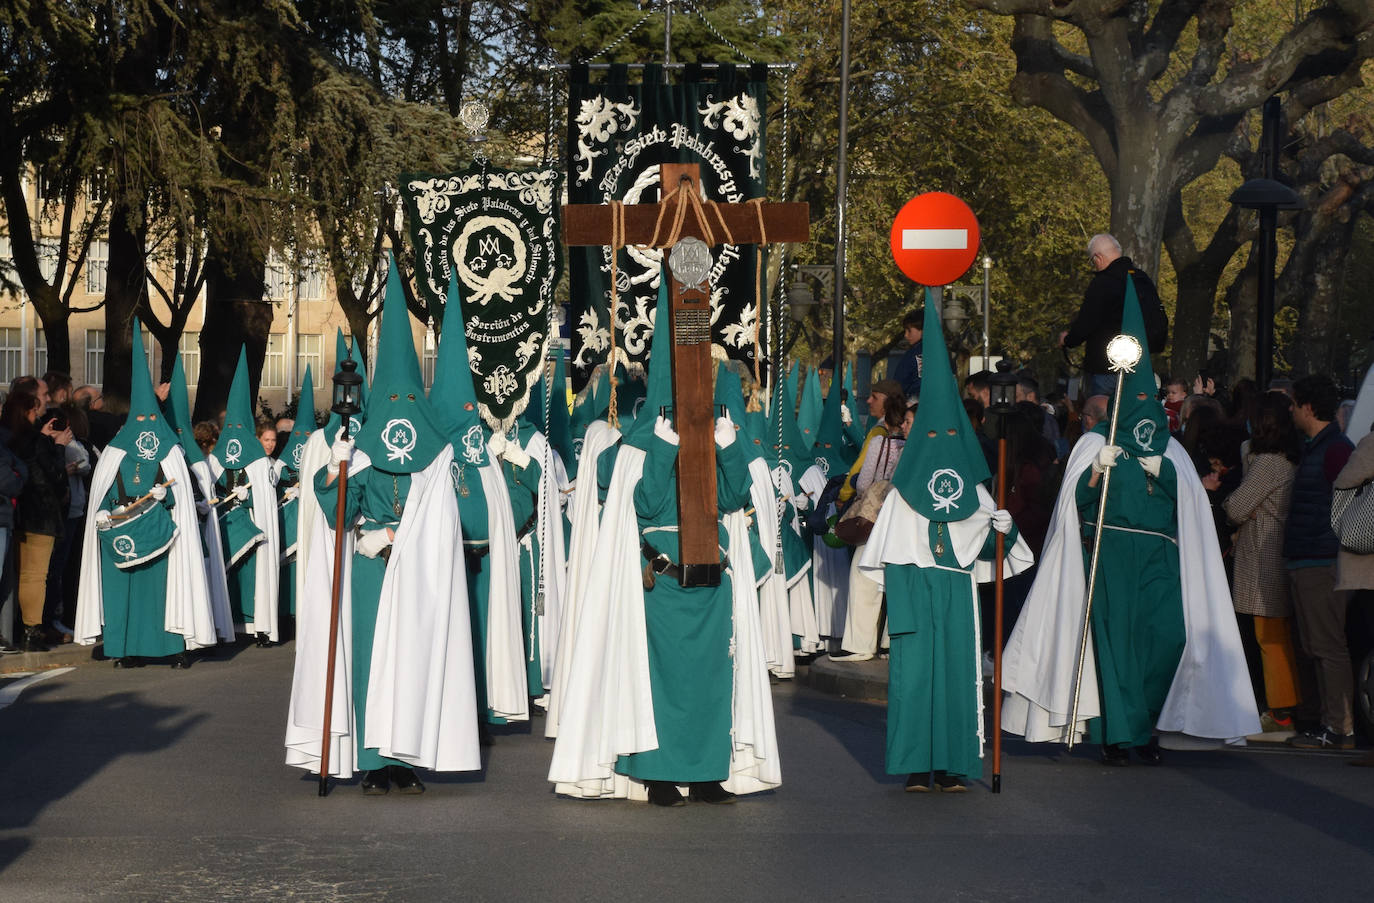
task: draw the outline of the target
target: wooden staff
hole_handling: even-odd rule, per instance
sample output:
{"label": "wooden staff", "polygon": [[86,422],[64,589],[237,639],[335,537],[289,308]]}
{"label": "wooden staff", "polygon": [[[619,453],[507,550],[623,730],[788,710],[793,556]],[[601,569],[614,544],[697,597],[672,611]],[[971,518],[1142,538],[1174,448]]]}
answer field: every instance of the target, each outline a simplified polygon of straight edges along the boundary
{"label": "wooden staff", "polygon": [[[1002,785],[1001,766],[1002,743],[1001,738],[1003,625],[1004,611],[1004,570],[1005,534],[998,532],[996,537],[995,556],[993,668],[993,761],[992,792],[1000,794]],[[1004,429],[999,429],[997,481],[997,507],[1004,510],[1006,506],[1006,484],[1007,442]]]}
{"label": "wooden staff", "polygon": [[[339,461],[335,523],[333,577],[327,663],[318,794],[323,798],[328,792],[328,784],[332,714],[332,697],[335,677],[337,644],[341,604],[342,570],[344,551],[344,530],[348,461]],[[343,426],[342,435],[348,437],[349,417],[346,413],[342,418]]]}
{"label": "wooden staff", "polygon": [[[1081,626],[1080,641],[1073,687],[1073,694],[1066,745],[1071,750],[1075,743],[1075,733],[1087,644],[1089,636],[1091,608],[1099,566],[1099,555],[1112,468],[1108,467],[1102,472],[1101,493],[1096,518],[1086,595]],[[1118,335],[1108,344],[1107,353],[1111,368],[1118,373],[1111,418],[1105,446],[1115,445],[1123,388],[1127,373],[1132,372],[1144,353],[1138,340],[1128,335]]]}
{"label": "wooden staff", "polygon": [[[230,501],[237,497],[233,491],[221,497],[209,500],[207,504],[212,508],[217,507]],[[244,482],[241,486],[245,488],[251,488],[251,482]]]}
{"label": "wooden staff", "polygon": [[[125,505],[124,512],[116,514],[111,513],[111,520],[118,520],[130,518],[135,514],[138,507],[153,498],[153,492],[151,491]],[[171,486],[176,482],[175,478],[170,478],[166,482],[159,484],[155,484],[155,488],[160,487],[164,489]]]}

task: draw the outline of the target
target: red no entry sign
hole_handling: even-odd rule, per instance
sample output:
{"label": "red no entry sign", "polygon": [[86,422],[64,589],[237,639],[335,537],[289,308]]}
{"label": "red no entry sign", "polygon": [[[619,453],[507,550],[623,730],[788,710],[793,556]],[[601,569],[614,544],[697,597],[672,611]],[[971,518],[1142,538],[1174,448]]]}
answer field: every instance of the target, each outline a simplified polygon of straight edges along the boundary
{"label": "red no entry sign", "polygon": [[919,284],[933,287],[947,285],[961,278],[977,257],[980,241],[977,219],[967,204],[956,196],[943,192],[929,192],[913,198],[902,207],[894,220],[890,237],[891,250],[895,261],[904,274]]}

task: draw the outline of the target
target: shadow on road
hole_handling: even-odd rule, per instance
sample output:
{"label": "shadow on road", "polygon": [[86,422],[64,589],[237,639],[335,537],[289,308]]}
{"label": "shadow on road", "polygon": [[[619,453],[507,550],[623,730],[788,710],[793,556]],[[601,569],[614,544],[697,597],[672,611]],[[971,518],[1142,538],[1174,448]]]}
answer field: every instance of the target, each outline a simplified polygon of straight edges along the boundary
{"label": "shadow on road", "polygon": [[[174,707],[151,704],[134,692],[115,693],[97,700],[44,699],[58,688],[44,683],[25,691],[23,702],[0,712],[0,773],[5,776],[5,798],[0,810],[0,832],[29,827],[46,807],[66,797],[121,756],[144,754],[168,748],[206,717]],[[0,840],[0,873],[31,845],[23,836]]]}

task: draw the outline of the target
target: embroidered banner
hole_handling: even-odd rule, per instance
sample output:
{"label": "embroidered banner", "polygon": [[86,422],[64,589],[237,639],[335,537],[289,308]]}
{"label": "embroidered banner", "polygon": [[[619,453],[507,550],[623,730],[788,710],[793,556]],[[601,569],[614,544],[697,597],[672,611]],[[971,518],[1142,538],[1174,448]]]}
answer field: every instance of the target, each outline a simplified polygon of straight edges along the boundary
{"label": "embroidered banner", "polygon": [[[568,121],[569,203],[604,204],[616,199],[627,204],[658,201],[659,164],[666,162],[698,163],[704,196],[715,201],[736,203],[765,195],[764,125],[762,111],[766,109],[766,67],[686,67],[678,84],[664,83],[662,66],[646,66],[641,84],[629,84],[626,66],[611,67],[603,82],[592,84],[586,66],[574,67],[570,76]],[[580,390],[596,365],[608,359],[611,339],[609,319],[611,252],[607,247],[569,248],[573,382]],[[756,246],[719,245],[711,249],[711,339],[729,355],[752,368],[756,317]],[[647,359],[662,251],[622,248],[617,259],[618,293],[615,341],[633,363]]]}
{"label": "embroidered banner", "polygon": [[402,175],[402,193],[416,255],[416,286],[435,321],[442,326],[451,272],[457,272],[462,308],[457,322],[464,325],[481,417],[496,432],[505,432],[526,407],[549,344],[549,314],[562,265],[558,214],[562,179],[557,170],[511,171],[476,164],[463,171],[446,176]]}

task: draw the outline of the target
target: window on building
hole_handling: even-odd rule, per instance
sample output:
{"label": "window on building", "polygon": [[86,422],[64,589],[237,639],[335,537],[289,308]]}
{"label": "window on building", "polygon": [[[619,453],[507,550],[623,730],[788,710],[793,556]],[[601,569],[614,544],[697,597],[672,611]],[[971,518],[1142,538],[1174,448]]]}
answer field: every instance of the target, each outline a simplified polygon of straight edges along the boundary
{"label": "window on building", "polygon": [[39,375],[46,373],[48,370],[48,351],[45,330],[40,328],[35,331],[35,361],[34,372]]}
{"label": "window on building", "polygon": [[40,239],[37,249],[41,274],[44,281],[51,284],[55,281],[58,263],[58,242],[51,238]]}
{"label": "window on building", "polygon": [[107,178],[104,169],[99,169],[87,178],[86,185],[86,200],[88,205],[97,205],[105,199],[107,191]]}
{"label": "window on building", "polygon": [[437,350],[433,330],[430,328],[425,331],[421,364],[422,370],[423,383],[426,390],[430,389],[433,385]]}
{"label": "window on building", "polygon": [[198,384],[200,364],[199,332],[183,331],[179,341],[178,348],[188,387],[193,387]]}
{"label": "window on building", "polygon": [[97,295],[105,295],[107,282],[109,245],[106,239],[94,239],[90,245],[85,266],[86,282],[86,290],[88,294]]}
{"label": "window on building", "polygon": [[271,250],[268,256],[265,273],[265,290],[268,300],[274,301],[285,301],[290,299],[294,280],[293,280],[287,263],[277,251]]}
{"label": "window on building", "polygon": [[261,388],[285,388],[285,336],[281,334],[269,334],[261,381]]}
{"label": "window on building", "polygon": [[321,385],[322,373],[322,336],[318,334],[299,334],[297,338],[297,355],[295,381],[294,386],[298,389],[302,386],[306,366],[310,367],[312,374],[312,380],[316,386]]}
{"label": "window on building", "polygon": [[106,332],[102,329],[87,329],[85,333],[85,381],[92,385],[99,386],[103,385],[104,361],[106,342]]}
{"label": "window on building", "polygon": [[22,330],[15,328],[0,328],[0,388],[8,390],[9,385],[14,379],[23,374]]}
{"label": "window on building", "polygon": [[320,301],[325,299],[325,272],[318,259],[312,256],[305,260],[298,284],[299,301]]}

